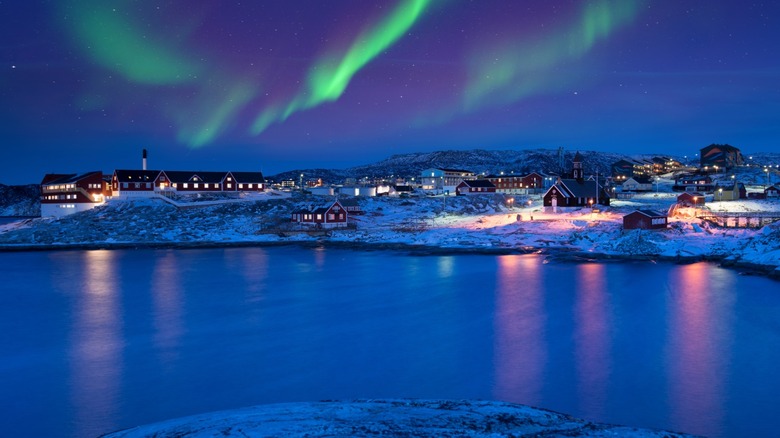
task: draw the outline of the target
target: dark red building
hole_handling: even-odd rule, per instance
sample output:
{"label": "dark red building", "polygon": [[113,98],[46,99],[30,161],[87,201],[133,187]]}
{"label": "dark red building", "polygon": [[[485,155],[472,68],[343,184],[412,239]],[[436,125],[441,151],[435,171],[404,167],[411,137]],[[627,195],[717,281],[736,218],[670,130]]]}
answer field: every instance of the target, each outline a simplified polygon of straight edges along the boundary
{"label": "dark red building", "polygon": [[638,210],[623,217],[623,226],[624,230],[639,229],[666,229],[668,225],[668,220],[667,215],[653,210]]}
{"label": "dark red building", "polygon": [[110,195],[108,184],[104,179],[102,171],[95,171],[82,174],[46,174],[41,183],[41,217],[58,217],[92,208],[105,202],[105,197]]}

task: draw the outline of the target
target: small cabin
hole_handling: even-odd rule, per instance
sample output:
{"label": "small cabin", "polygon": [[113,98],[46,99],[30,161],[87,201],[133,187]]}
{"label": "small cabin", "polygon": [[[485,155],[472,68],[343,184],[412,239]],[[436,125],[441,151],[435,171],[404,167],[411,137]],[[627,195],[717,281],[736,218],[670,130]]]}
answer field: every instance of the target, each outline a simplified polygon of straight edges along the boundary
{"label": "small cabin", "polygon": [[694,207],[705,206],[705,195],[700,193],[694,192],[684,192],[677,197],[677,203],[682,206]]}
{"label": "small cabin", "polygon": [[668,225],[668,218],[666,214],[651,210],[638,210],[623,217],[623,230],[640,229],[666,229]]}
{"label": "small cabin", "polygon": [[780,189],[777,185],[773,185],[768,187],[764,190],[765,197],[768,199],[776,199],[780,197]]}
{"label": "small cabin", "polygon": [[307,209],[302,209],[294,211],[291,216],[291,222],[315,226],[319,228],[328,228],[345,227],[348,222],[348,212],[337,199],[333,203],[326,206],[315,208],[311,210]]}

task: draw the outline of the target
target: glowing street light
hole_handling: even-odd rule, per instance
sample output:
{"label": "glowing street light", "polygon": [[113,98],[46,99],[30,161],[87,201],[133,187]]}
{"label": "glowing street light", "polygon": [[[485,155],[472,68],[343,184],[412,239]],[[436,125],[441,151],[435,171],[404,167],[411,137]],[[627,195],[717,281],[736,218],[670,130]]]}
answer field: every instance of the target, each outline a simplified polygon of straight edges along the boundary
{"label": "glowing street light", "polygon": [[719,201],[722,201],[722,197],[723,189],[721,188],[717,191],[719,191]]}

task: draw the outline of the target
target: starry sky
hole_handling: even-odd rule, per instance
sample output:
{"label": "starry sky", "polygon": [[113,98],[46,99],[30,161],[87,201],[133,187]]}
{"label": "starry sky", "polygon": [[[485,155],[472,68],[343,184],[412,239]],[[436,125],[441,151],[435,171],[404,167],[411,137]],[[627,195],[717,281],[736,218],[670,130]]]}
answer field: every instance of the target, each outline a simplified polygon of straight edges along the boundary
{"label": "starry sky", "polygon": [[780,2],[736,0],[341,0],[316,1],[296,0],[124,0],[0,1],[0,137],[5,157],[0,163],[0,182],[7,184],[38,183],[44,174],[140,167],[141,148],[149,149],[151,169],[261,170],[267,174],[303,167],[341,168],[380,160],[393,154],[451,149],[487,149],[564,148],[613,152],[690,154],[711,143],[730,143],[749,153],[780,150]]}

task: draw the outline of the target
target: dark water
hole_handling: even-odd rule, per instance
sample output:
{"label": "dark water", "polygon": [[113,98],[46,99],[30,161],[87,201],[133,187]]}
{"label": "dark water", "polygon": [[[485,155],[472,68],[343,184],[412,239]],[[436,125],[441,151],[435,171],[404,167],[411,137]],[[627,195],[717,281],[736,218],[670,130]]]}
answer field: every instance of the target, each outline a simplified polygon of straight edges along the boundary
{"label": "dark water", "polygon": [[780,286],[767,278],[745,276],[704,263],[685,265],[637,263],[611,264],[546,264],[540,256],[462,256],[418,257],[392,253],[290,248],[250,249],[99,251],[0,253],[0,429],[5,436],[88,436],[179,416],[273,402],[390,397],[498,399],[548,408],[599,421],[662,428],[718,436],[776,436],[780,401]]}

